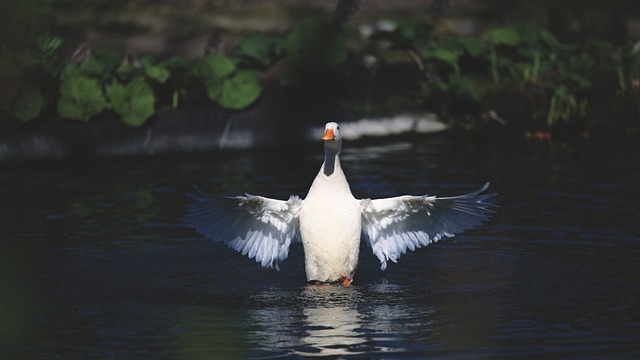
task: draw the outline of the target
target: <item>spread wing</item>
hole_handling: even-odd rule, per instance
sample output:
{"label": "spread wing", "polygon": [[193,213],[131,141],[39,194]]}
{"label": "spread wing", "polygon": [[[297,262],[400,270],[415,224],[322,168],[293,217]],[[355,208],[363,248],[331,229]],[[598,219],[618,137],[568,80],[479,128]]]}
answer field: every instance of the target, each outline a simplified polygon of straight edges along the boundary
{"label": "spread wing", "polygon": [[278,268],[278,262],[287,258],[290,244],[298,238],[298,214],[302,202],[298,196],[292,196],[286,201],[251,195],[230,197],[217,197],[209,195],[196,188],[199,194],[188,195],[196,201],[187,207],[186,221],[190,226],[206,237],[216,241],[222,241],[235,250],[250,258],[254,258],[264,267],[273,267]]}
{"label": "spread wing", "polygon": [[412,196],[408,195],[381,199],[364,199],[360,201],[362,209],[362,225],[364,238],[380,261],[382,270],[386,269],[388,259],[395,262],[409,249],[411,251],[437,241],[444,237],[453,237],[455,233],[459,233],[467,229],[474,228],[488,219],[492,211],[493,204],[484,201],[496,194],[480,194],[488,188],[488,182],[483,187],[476,191],[468,194],[453,197],[419,196]]}

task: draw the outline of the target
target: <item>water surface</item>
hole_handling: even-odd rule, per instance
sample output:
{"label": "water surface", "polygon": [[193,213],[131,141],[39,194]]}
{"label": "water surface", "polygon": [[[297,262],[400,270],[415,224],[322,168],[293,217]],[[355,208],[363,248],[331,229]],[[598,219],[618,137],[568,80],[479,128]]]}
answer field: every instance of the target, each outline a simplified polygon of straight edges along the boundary
{"label": "water surface", "polygon": [[299,151],[268,151],[158,158],[101,160],[79,163],[37,162],[0,164],[0,354],[4,358],[165,358],[188,359],[215,358],[289,358],[323,356],[390,358],[634,358],[640,355],[640,241],[639,231],[640,155],[632,140],[613,143],[547,143],[513,144],[473,143],[453,138],[392,139],[377,143],[344,143],[343,165],[356,197],[381,197],[408,194],[454,195],[472,191],[490,180],[500,206],[494,218],[483,227],[408,254],[383,272],[369,248],[364,247],[353,287],[306,287],[301,246],[295,244],[279,272],[260,268],[258,264],[217,243],[209,242],[182,225],[183,210],[193,183],[213,193],[229,195],[247,192],[285,199],[290,193],[304,196],[322,161],[321,144]]}

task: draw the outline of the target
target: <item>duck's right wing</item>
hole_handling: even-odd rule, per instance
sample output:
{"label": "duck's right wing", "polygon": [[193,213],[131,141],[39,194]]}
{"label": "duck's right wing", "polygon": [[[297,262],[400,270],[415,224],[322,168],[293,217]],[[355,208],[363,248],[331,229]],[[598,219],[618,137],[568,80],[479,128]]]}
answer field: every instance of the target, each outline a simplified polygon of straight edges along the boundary
{"label": "duck's right wing", "polygon": [[273,267],[278,268],[278,262],[287,258],[290,244],[298,239],[299,227],[298,215],[302,201],[298,196],[292,196],[286,201],[251,195],[230,197],[218,197],[209,195],[196,188],[199,193],[188,195],[196,201],[187,207],[186,222],[198,232],[210,239],[224,242],[233,249],[251,258],[255,258],[264,267]]}
{"label": "duck's right wing", "polygon": [[362,209],[362,227],[364,238],[380,261],[382,270],[386,269],[388,260],[395,262],[407,251],[422,247],[438,241],[443,237],[450,237],[465,230],[474,228],[488,219],[492,212],[491,208],[496,205],[484,201],[496,194],[480,194],[488,188],[488,182],[483,187],[476,191],[463,195],[451,197],[421,196],[414,196],[408,195],[382,199],[364,199],[360,201]]}

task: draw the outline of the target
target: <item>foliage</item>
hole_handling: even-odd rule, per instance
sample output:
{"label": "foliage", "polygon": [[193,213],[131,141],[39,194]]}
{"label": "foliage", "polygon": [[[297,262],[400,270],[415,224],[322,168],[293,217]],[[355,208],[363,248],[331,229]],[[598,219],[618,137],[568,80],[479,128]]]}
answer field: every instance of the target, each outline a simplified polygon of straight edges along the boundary
{"label": "foliage", "polygon": [[586,107],[588,102],[586,99],[578,100],[574,94],[573,95],[566,86],[560,86],[555,89],[550,101],[549,109],[547,117],[547,125],[552,126],[561,121],[567,121],[574,117],[584,117],[586,112]]}
{"label": "foliage", "polygon": [[[156,105],[159,101],[175,107],[184,99],[197,98],[200,91],[204,92],[209,100],[226,109],[239,110],[246,108],[258,98],[262,90],[254,71],[238,69],[234,61],[222,54],[214,54],[195,59],[174,58],[159,62],[148,56],[124,62],[118,54],[99,48],[86,48],[88,55],[79,64],[70,59],[59,59],[58,52],[63,42],[61,38],[45,34],[38,39],[34,50],[12,51],[5,48],[0,60],[0,80],[11,85],[2,88],[0,103],[3,109],[21,121],[30,121],[40,116],[45,109],[46,103],[41,87],[47,84],[55,87],[57,96],[55,109],[61,118],[86,121],[109,110],[117,114],[125,125],[136,127],[142,126],[156,112]],[[27,79],[34,74],[38,74],[37,82]]]}
{"label": "foliage", "polygon": [[[640,110],[640,54],[628,47],[618,51],[608,42],[589,38],[571,43],[563,43],[551,33],[530,22],[516,23],[506,26],[487,29],[480,38],[464,36],[451,36],[422,30],[421,36],[416,36],[414,31],[405,30],[419,28],[413,21],[406,25],[400,25],[395,37],[386,37],[393,39],[398,48],[414,48],[424,65],[425,73],[421,95],[425,105],[447,116],[465,116],[471,111],[482,109],[499,111],[514,105],[490,100],[504,97],[517,98],[526,105],[535,127],[552,129],[562,124],[580,124],[587,116],[587,111],[596,90],[596,82],[603,78],[611,77],[614,69],[617,78],[619,99],[624,99],[632,109]],[[617,51],[619,56],[611,56]]]}
{"label": "foliage", "polygon": [[283,39],[276,37],[268,36],[264,34],[254,32],[245,37],[235,50],[234,55],[238,62],[245,64],[250,67],[257,67],[263,69],[267,69],[275,63],[276,61],[284,56]]}
{"label": "foliage", "polygon": [[235,63],[229,58],[220,54],[212,54],[198,59],[193,73],[201,79],[205,87],[208,98],[224,108],[235,110],[243,109],[255,101],[261,93],[261,88],[254,73],[250,71],[246,70],[237,71]]}
{"label": "foliage", "polygon": [[129,126],[136,127],[143,125],[145,121],[153,115],[155,98],[153,91],[149,85],[143,80],[138,78],[125,85],[121,84],[116,81],[106,87],[106,91],[115,112],[121,116],[123,123]]}
{"label": "foliage", "polygon": [[25,122],[33,119],[40,115],[43,109],[44,101],[41,91],[34,83],[22,83],[14,96],[15,102],[9,106],[8,110],[18,119]]}
{"label": "foliage", "polygon": [[61,71],[60,78],[63,80],[70,77],[81,76],[92,78],[100,82],[110,79],[112,77],[115,70],[122,61],[122,59],[116,54],[110,51],[98,48],[96,49],[91,49],[90,54],[85,61],[78,65],[77,65],[70,61],[67,61]]}
{"label": "foliage", "polygon": [[35,40],[35,49],[12,50],[6,47],[1,49],[0,58],[0,101],[0,107],[21,121],[28,121],[36,118],[43,112],[45,100],[39,84],[40,77],[29,70],[38,67],[43,69],[44,74],[54,73],[58,70],[54,54],[62,45],[64,41],[60,38],[46,34]]}
{"label": "foliage", "polygon": [[616,74],[616,79],[618,87],[616,93],[617,102],[615,107],[621,112],[633,116],[640,113],[640,107],[637,105],[640,104],[640,46],[636,44],[633,46],[628,46],[621,49],[612,60],[612,66]]}
{"label": "foliage", "polygon": [[65,40],[44,31],[20,47],[13,42],[0,48],[0,109],[22,122],[37,119],[51,107],[63,118],[85,121],[104,113],[116,113],[124,124],[133,127],[142,126],[154,116],[156,108],[206,102],[230,110],[243,110],[255,103],[263,91],[257,72],[278,77],[280,84],[294,89],[313,89],[321,94],[335,79],[334,73],[349,77],[356,56],[349,57],[349,51],[371,51],[375,43],[392,43],[368,72],[375,75],[377,66],[412,59],[424,73],[400,90],[388,90],[388,98],[403,97],[452,119],[495,110],[498,114],[513,104],[503,99],[516,99],[531,120],[531,127],[549,129],[583,124],[593,103],[598,101],[601,84],[616,84],[607,97],[618,112],[637,117],[640,112],[640,48],[629,44],[618,48],[601,39],[585,38],[566,43],[550,32],[530,22],[520,22],[487,29],[477,36],[456,36],[440,33],[428,22],[412,20],[398,22],[380,29],[370,37],[367,45],[356,44],[351,32],[324,18],[311,18],[299,22],[286,33],[278,36],[256,33],[246,35],[231,54],[209,54],[193,59],[176,57],[160,60],[150,56],[121,55],[101,48],[87,48],[89,56],[80,60],[61,57],[60,52]]}
{"label": "foliage", "polygon": [[515,47],[520,43],[520,38],[518,34],[515,30],[508,28],[494,28],[488,30],[485,34],[488,40],[490,50],[491,70],[492,78],[495,83],[500,83],[500,77],[499,66],[508,67],[512,65],[512,61],[507,57],[498,57],[498,51],[500,46],[509,47]]}
{"label": "foliage", "polygon": [[70,76],[65,77],[60,87],[60,97],[57,103],[57,108],[60,115],[65,118],[78,120],[87,121],[92,117],[101,113],[109,106],[105,97],[99,82],[95,79],[82,75]]}

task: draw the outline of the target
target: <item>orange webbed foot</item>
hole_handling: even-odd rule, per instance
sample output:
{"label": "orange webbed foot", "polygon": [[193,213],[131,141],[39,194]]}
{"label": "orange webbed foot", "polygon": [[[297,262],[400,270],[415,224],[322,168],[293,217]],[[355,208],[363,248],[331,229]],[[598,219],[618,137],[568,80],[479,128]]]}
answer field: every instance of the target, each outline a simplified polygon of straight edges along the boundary
{"label": "orange webbed foot", "polygon": [[346,287],[351,286],[353,279],[351,276],[345,275],[341,275],[338,279],[338,281],[341,285]]}

